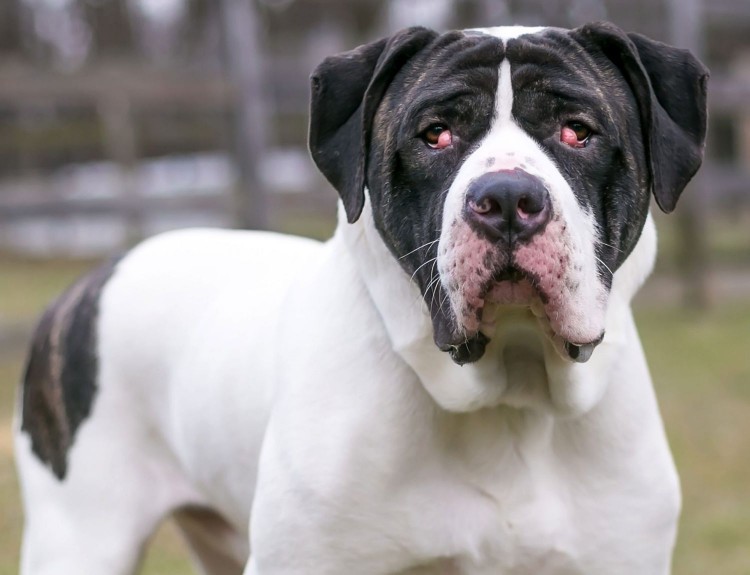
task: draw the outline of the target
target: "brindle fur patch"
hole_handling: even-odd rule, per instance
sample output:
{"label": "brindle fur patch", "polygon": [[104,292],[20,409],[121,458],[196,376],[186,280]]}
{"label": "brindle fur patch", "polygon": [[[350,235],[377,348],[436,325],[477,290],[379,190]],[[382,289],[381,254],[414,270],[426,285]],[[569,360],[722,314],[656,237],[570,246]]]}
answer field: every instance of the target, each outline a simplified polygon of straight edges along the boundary
{"label": "brindle fur patch", "polygon": [[101,291],[114,272],[117,260],[112,260],[82,278],[61,295],[44,313],[35,331],[26,367],[22,390],[21,429],[31,437],[32,450],[52,471],[61,481],[65,478],[68,467],[67,457],[79,426],[90,414],[97,390],[98,359],[96,353],[96,327]]}

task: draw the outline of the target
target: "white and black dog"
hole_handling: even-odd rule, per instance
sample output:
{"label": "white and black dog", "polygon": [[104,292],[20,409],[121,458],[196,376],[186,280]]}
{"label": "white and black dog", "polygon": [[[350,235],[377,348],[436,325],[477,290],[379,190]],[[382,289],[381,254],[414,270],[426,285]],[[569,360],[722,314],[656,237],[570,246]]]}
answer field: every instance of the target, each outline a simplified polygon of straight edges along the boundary
{"label": "white and black dog", "polygon": [[324,61],[312,75],[310,146],[315,163],[341,195],[340,225],[326,244],[269,233],[197,230],[170,233],[148,241],[74,285],[46,312],[36,332],[21,394],[16,445],[26,516],[21,572],[25,575],[132,574],[150,534],[164,517],[174,513],[205,573],[260,575],[522,574],[661,575],[669,573],[680,503],[679,486],[629,302],[653,266],[656,236],[649,215],[650,193],[667,213],[701,163],[706,129],[706,69],[688,53],[599,22],[573,30],[506,27],[442,33],[416,27]]}

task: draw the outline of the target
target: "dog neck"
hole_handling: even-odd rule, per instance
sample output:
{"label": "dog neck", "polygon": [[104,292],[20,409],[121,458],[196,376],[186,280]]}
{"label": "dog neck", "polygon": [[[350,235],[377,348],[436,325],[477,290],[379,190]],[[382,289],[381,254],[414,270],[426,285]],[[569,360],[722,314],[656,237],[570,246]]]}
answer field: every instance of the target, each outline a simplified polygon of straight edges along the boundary
{"label": "dog neck", "polygon": [[399,265],[383,242],[375,226],[368,199],[359,221],[348,225],[342,209],[339,214],[339,226],[333,240],[350,254],[358,274],[378,311],[395,353],[409,365],[437,404],[448,411],[469,412],[498,405],[545,410],[557,415],[568,417],[587,412],[600,400],[608,385],[611,362],[628,342],[627,327],[631,323],[630,301],[653,267],[656,247],[655,229],[649,217],[638,245],[615,275],[609,304],[606,339],[587,364],[575,364],[561,358],[547,340],[517,316],[508,315],[508,332],[489,343],[487,356],[475,363],[459,366],[434,345],[429,314],[418,288]]}

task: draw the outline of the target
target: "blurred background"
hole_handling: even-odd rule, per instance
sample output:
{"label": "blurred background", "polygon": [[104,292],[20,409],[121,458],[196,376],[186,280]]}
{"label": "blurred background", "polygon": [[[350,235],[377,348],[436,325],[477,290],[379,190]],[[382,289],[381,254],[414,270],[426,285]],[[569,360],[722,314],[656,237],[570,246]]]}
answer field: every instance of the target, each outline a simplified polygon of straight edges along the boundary
{"label": "blurred background", "polygon": [[[676,575],[700,574],[749,575],[750,563],[750,168],[750,0],[0,0],[0,575],[16,573],[22,517],[9,437],[12,411],[27,338],[42,307],[73,278],[104,257],[162,230],[191,226],[267,228],[325,238],[333,230],[336,196],[311,164],[306,148],[309,73],[323,58],[415,23],[441,29],[510,24],[573,26],[601,19],[695,51],[711,68],[709,140],[706,163],[671,217],[656,214],[660,235],[660,254],[656,272],[636,302],[639,323],[683,485],[684,509],[674,568]],[[151,574],[192,573],[178,535],[166,523],[146,557],[143,572]]]}

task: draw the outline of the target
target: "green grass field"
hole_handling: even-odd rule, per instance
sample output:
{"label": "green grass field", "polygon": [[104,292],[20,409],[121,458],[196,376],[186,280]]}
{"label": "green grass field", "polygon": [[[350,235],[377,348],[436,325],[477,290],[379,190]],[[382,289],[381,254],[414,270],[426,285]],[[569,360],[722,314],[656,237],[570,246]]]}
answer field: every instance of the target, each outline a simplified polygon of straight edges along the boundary
{"label": "green grass field", "polygon": [[[675,575],[749,575],[750,568],[750,297],[747,301],[720,306],[701,314],[689,313],[674,307],[654,307],[645,302],[639,306],[638,321],[656,385],[667,429],[682,479],[684,507],[674,569]],[[13,467],[10,437],[11,416],[22,359],[22,349],[0,349],[0,575],[16,574],[22,518],[17,484]],[[37,262],[0,257],[0,322],[19,322],[37,314],[43,305],[89,264],[78,262]],[[166,575],[191,573],[185,552],[174,529],[168,524],[160,532],[146,559],[143,572],[149,575]]]}

